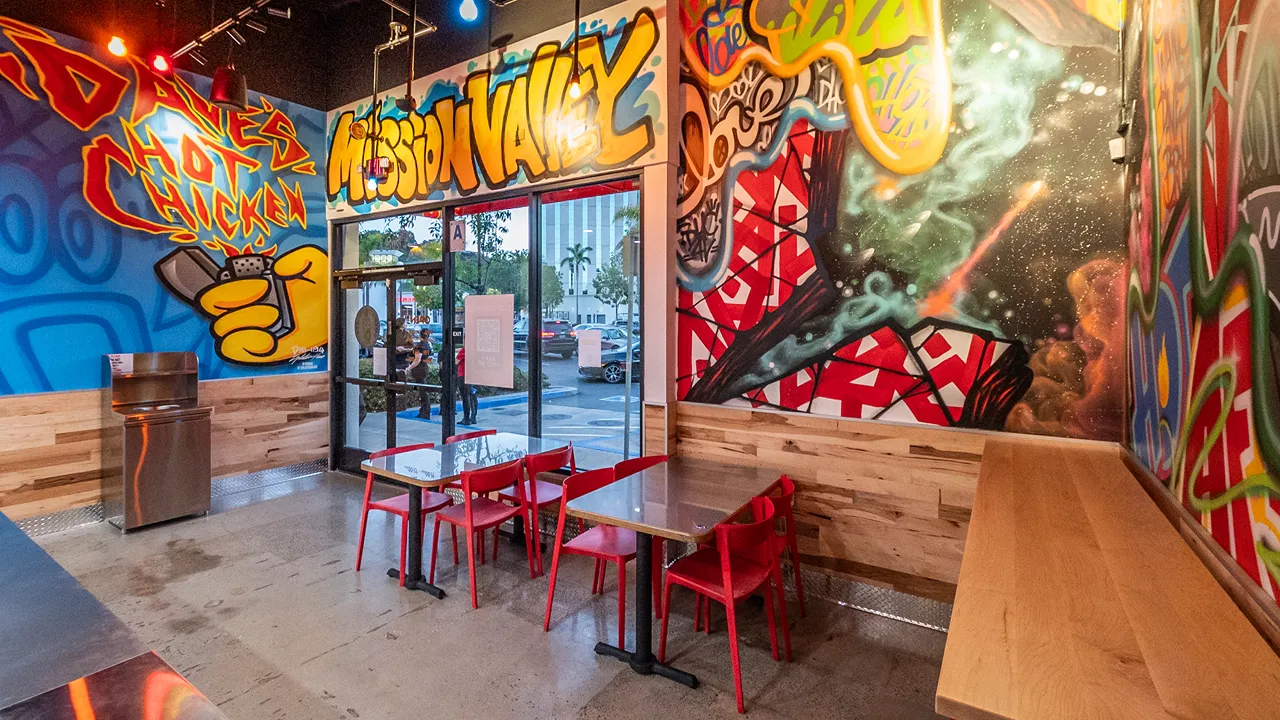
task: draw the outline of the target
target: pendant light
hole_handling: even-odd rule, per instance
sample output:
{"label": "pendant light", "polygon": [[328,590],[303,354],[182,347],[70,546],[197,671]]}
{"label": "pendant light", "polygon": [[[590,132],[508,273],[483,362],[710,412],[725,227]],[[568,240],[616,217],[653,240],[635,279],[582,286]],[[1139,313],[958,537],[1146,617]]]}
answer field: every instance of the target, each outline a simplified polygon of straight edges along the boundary
{"label": "pendant light", "polygon": [[210,102],[221,109],[230,112],[241,112],[247,110],[247,86],[246,79],[243,73],[237,70],[233,62],[229,58],[227,63],[216,68],[213,77],[208,96]]}
{"label": "pendant light", "polygon": [[473,22],[479,17],[479,8],[476,0],[463,0],[459,8],[459,14],[462,19],[467,22]]}
{"label": "pendant light", "polygon": [[579,33],[580,21],[580,0],[575,0],[575,9],[573,37],[573,66],[570,75],[568,93],[571,98],[576,100],[581,97],[582,92],[581,88],[578,58]]}

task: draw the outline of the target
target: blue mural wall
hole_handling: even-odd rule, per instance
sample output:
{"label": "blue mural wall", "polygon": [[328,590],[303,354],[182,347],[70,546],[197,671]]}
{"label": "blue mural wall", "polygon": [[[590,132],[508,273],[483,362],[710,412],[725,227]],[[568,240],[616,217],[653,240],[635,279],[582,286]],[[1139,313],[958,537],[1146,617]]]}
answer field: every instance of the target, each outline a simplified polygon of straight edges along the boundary
{"label": "blue mural wall", "polygon": [[222,111],[204,101],[209,79],[188,73],[158,74],[137,58],[116,58],[83,42],[0,17],[0,310],[0,395],[97,388],[108,384],[102,354],[150,351],[194,351],[199,355],[201,379],[229,378],[327,369],[327,243],[324,217],[323,152],[326,116],[320,111],[250,93],[250,108],[241,114]]}

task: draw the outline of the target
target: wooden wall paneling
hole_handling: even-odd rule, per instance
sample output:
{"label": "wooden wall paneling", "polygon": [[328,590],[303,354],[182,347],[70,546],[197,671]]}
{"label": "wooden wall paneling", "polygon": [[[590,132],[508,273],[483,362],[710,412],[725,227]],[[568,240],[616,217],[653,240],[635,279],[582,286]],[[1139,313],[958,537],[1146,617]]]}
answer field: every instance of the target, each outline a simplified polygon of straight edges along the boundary
{"label": "wooden wall paneling", "polygon": [[668,410],[671,406],[646,402],[643,406],[643,455],[662,455],[668,453],[668,447],[673,444],[668,442],[669,425]]}
{"label": "wooden wall paneling", "polygon": [[787,473],[797,482],[797,529],[804,562],[842,575],[949,602],[954,593],[979,468],[988,434],[953,430],[841,419],[747,408],[676,403],[677,453],[735,464],[757,464]]}
{"label": "wooden wall paneling", "polygon": [[[0,508],[14,520],[92,504],[100,499],[103,477],[118,478],[121,458],[113,456],[112,443],[103,443],[104,432],[114,432],[115,422],[109,407],[109,391],[91,390],[0,397]],[[201,403],[214,407],[211,436],[213,473],[216,477],[327,457],[328,445],[328,373],[309,373],[201,382]]]}
{"label": "wooden wall paneling", "polygon": [[100,389],[60,393],[0,397],[0,505],[11,517],[20,518],[91,504],[100,498],[102,477],[106,474],[119,472],[119,458],[109,451],[104,460],[104,411],[110,413],[108,394]]}

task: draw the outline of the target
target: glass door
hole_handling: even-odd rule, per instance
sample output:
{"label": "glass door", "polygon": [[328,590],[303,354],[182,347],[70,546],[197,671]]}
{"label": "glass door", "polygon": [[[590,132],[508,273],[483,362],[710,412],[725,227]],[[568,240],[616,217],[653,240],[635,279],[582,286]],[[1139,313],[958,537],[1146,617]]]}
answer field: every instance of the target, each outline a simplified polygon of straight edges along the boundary
{"label": "glass door", "polygon": [[640,423],[641,334],[639,284],[640,195],[638,180],[630,179],[542,193],[539,199],[539,229],[542,284],[541,308],[543,338],[573,337],[573,352],[544,352],[542,366],[550,386],[542,392],[541,435],[573,442],[579,468],[603,467],[640,454]]}
{"label": "glass door", "polygon": [[371,453],[386,448],[442,440],[439,405],[441,392],[438,361],[442,333],[440,323],[441,227],[440,212],[415,214],[337,226],[335,242],[340,263],[334,274],[334,333],[333,354],[334,396],[331,405],[331,439],[337,467],[358,473],[359,463]]}
{"label": "glass door", "polygon": [[[534,398],[541,386],[531,379],[531,337],[538,337],[535,321],[531,329],[529,284],[530,210],[527,196],[452,207],[448,243],[450,270],[446,271],[446,295],[451,298],[452,326],[448,346],[454,361],[454,433],[462,433],[486,430],[537,435],[536,416],[530,414],[531,388]],[[501,377],[485,382],[467,382],[468,361],[474,373],[485,357],[466,358],[466,337],[474,333],[475,348],[491,342],[496,348],[504,340],[510,343],[513,353],[513,367],[509,379],[504,368]],[[506,324],[494,325],[510,335],[506,338],[491,337],[485,326],[468,327],[466,308],[470,299],[479,296],[510,296],[510,330],[505,330]]]}

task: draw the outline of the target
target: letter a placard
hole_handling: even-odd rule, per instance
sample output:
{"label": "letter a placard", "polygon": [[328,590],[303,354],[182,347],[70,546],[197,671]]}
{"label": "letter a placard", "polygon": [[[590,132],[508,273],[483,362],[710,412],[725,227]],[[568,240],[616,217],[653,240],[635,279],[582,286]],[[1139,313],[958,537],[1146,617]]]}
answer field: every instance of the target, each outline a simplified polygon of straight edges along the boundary
{"label": "letter a placard", "polygon": [[466,225],[464,220],[453,220],[450,225],[448,252],[461,252],[465,250],[466,238]]}

